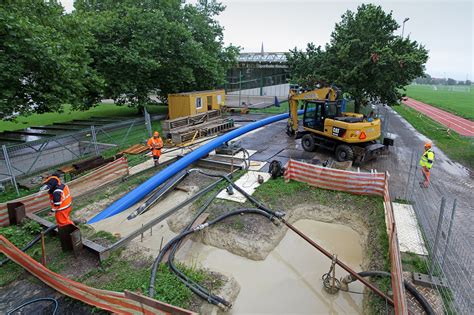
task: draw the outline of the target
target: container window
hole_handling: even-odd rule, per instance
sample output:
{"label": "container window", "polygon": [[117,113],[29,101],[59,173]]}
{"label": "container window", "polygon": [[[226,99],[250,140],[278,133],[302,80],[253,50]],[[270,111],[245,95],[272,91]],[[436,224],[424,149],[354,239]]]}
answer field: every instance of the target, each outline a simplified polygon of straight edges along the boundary
{"label": "container window", "polygon": [[201,109],[202,107],[202,98],[200,97],[196,97],[196,109]]}

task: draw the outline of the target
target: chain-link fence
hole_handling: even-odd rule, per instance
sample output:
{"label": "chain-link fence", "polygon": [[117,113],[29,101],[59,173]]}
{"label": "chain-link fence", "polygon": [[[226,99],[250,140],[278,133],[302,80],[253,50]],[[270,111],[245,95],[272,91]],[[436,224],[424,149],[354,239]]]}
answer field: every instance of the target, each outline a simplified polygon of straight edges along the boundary
{"label": "chain-link fence", "polygon": [[435,277],[441,281],[436,288],[443,300],[445,313],[453,313],[468,314],[472,313],[474,297],[472,283],[472,262],[474,258],[472,247],[473,242],[471,210],[469,203],[470,194],[454,194],[446,187],[449,183],[440,179],[432,181],[427,189],[422,186],[424,179],[417,158],[423,154],[419,151],[413,154],[409,175],[405,192],[405,199],[413,205],[429,255],[424,262],[426,270],[430,277]]}
{"label": "chain-link fence", "polygon": [[145,112],[145,116],[132,119],[118,120],[110,124],[110,121],[89,125],[84,125],[84,127],[65,134],[19,144],[3,145],[0,154],[0,182],[5,183],[10,182],[18,195],[18,181],[40,173],[56,170],[60,167],[89,157],[101,155],[108,157],[131,145],[140,143],[145,144],[147,139],[151,136],[152,130],[160,130],[159,121],[163,116],[151,116]]}

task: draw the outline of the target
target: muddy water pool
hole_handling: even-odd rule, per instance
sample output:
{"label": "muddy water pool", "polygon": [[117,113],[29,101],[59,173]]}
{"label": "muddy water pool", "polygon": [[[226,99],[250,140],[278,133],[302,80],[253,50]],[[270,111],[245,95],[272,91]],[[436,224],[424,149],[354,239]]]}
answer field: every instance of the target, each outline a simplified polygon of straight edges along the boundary
{"label": "muddy water pool", "polygon": [[[233,276],[240,285],[241,289],[230,313],[235,314],[346,314],[363,314],[362,306],[363,294],[340,292],[335,295],[328,294],[323,288],[321,276],[329,270],[330,260],[308,244],[292,231],[288,231],[277,247],[262,261],[254,261],[231,253],[227,251],[199,243],[193,243],[185,256],[180,259],[189,265],[208,268],[214,271]],[[310,220],[301,220],[293,224],[311,238],[331,252],[337,254],[340,259],[357,271],[361,271],[360,267],[363,257],[359,234],[347,226]],[[349,286],[351,291],[362,292],[364,287],[359,283],[353,283]],[[337,267],[336,272],[336,277],[346,276],[346,272]]]}

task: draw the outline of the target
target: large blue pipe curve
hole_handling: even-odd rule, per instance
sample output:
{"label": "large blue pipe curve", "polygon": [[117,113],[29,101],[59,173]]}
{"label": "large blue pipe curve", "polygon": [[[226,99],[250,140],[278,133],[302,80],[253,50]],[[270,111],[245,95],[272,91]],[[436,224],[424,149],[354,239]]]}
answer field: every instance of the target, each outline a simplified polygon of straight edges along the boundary
{"label": "large blue pipe curve", "polygon": [[[129,208],[138,202],[160,185],[176,174],[224,143],[244,134],[261,127],[289,117],[289,113],[285,113],[265,118],[241,127],[216,138],[186,155],[150,178],[136,188],[125,195],[88,221],[89,224],[94,223],[115,215]],[[302,114],[303,110],[297,113]]]}

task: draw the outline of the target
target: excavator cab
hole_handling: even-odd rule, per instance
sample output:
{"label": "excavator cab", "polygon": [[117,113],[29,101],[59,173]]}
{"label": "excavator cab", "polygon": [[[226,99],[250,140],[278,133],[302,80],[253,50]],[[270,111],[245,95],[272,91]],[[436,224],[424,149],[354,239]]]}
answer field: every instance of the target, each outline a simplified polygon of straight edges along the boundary
{"label": "excavator cab", "polygon": [[342,116],[341,104],[340,100],[331,102],[329,101],[305,101],[304,104],[303,127],[308,128],[315,130],[324,131],[325,119],[327,118],[334,119],[335,117]]}
{"label": "excavator cab", "polygon": [[[290,115],[287,126],[287,133],[297,139],[301,138],[303,149],[310,152],[319,147],[334,151],[337,161],[343,161],[352,160],[356,163],[367,161],[379,155],[388,148],[386,143],[394,144],[392,139],[381,144],[377,141],[381,136],[381,123],[379,118],[369,119],[361,114],[342,111],[341,91],[333,87],[323,87],[305,92],[295,88],[290,89],[289,102]],[[303,114],[302,127],[300,130],[298,116]],[[302,111],[298,112],[299,103],[303,103]]]}

